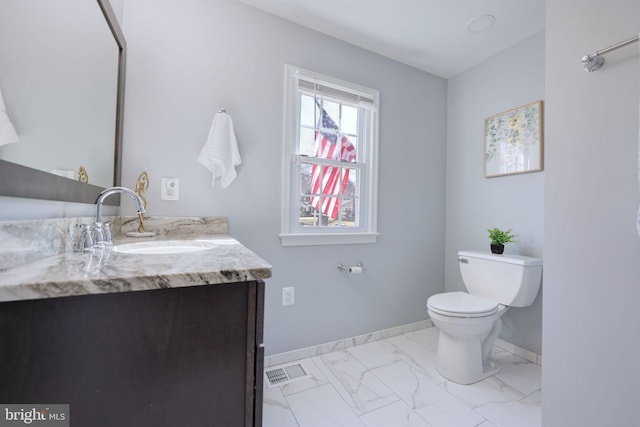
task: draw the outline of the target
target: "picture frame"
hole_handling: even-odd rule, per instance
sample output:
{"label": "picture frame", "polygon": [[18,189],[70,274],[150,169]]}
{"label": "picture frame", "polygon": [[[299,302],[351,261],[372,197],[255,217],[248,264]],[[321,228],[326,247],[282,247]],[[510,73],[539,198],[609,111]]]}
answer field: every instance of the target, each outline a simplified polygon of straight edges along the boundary
{"label": "picture frame", "polygon": [[486,118],[484,122],[485,176],[487,178],[540,171],[543,171],[543,152],[542,101],[540,100],[514,108],[510,110]]}

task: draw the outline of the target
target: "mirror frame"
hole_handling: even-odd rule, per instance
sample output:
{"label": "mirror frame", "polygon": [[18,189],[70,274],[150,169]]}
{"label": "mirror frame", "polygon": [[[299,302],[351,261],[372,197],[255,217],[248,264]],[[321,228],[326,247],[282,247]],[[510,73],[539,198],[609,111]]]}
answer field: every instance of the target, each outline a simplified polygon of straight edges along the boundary
{"label": "mirror frame", "polygon": [[[104,187],[83,183],[46,172],[3,160],[0,160],[0,196],[4,196],[94,204]],[[126,59],[126,42],[116,16],[108,0],[96,0],[118,47],[118,61],[116,107],[116,117],[114,141],[115,150],[113,186],[119,186],[121,181],[121,167],[122,145],[124,110],[124,98]],[[119,193],[105,200],[104,204],[115,205],[120,205]]]}

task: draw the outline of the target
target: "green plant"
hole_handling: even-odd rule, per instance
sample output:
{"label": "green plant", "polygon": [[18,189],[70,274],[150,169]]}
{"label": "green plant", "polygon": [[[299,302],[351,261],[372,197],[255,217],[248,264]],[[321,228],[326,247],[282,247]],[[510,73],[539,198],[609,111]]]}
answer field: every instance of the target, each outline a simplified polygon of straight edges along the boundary
{"label": "green plant", "polygon": [[503,245],[506,243],[513,242],[516,236],[511,233],[511,229],[504,231],[497,228],[486,229],[488,232],[488,236],[490,240],[492,245]]}

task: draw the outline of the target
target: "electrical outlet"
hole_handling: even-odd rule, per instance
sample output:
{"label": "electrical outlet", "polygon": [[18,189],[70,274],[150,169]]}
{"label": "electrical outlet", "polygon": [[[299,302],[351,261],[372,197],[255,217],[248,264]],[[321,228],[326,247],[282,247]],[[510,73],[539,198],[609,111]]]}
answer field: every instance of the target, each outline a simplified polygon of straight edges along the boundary
{"label": "electrical outlet", "polygon": [[179,180],[176,178],[161,178],[161,200],[179,200]]}
{"label": "electrical outlet", "polygon": [[283,306],[292,305],[294,304],[294,287],[287,287],[282,289],[282,304]]}

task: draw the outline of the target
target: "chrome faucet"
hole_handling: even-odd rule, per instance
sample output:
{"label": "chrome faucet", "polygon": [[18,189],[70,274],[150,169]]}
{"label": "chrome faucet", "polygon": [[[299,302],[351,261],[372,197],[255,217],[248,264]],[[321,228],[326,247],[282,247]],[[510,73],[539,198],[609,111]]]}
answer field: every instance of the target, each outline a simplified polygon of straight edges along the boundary
{"label": "chrome faucet", "polygon": [[101,192],[96,202],[96,218],[94,232],[94,244],[98,246],[103,246],[105,243],[102,230],[102,206],[105,199],[112,194],[121,193],[127,194],[135,200],[138,207],[137,212],[140,217],[145,211],[141,198],[132,190],[125,187],[112,187],[106,189]]}

